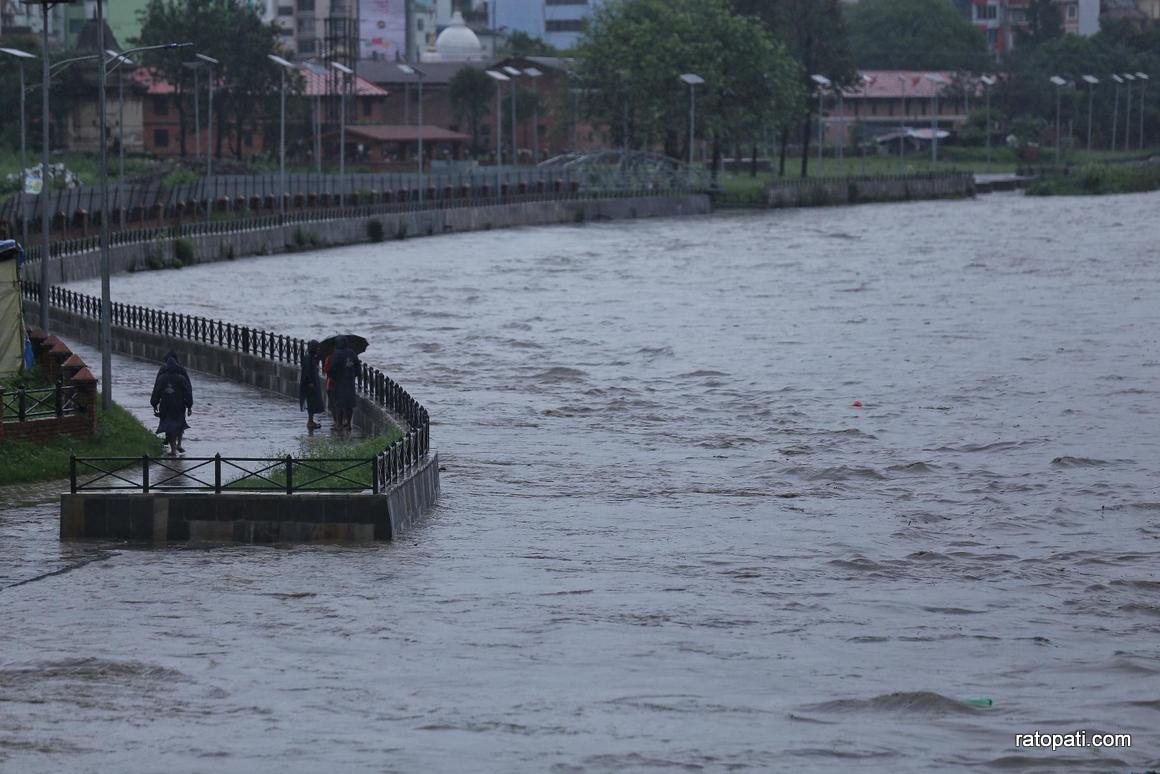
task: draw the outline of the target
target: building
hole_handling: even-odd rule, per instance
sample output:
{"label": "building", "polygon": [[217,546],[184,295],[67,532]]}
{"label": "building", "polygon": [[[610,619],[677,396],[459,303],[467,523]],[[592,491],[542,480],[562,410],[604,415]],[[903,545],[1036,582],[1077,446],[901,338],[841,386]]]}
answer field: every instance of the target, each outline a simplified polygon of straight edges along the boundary
{"label": "building", "polygon": [[[864,87],[843,92],[842,101],[828,99],[823,118],[827,143],[850,143],[853,125],[861,125],[865,137],[874,138],[907,130],[929,130],[932,125],[932,113],[937,109],[933,124],[936,128],[952,132],[967,120],[972,102],[982,97],[979,84],[972,79],[968,85],[958,80],[956,73],[948,71],[933,73],[917,71],[883,70],[860,70]],[[934,80],[930,76],[940,78],[941,82]]]}
{"label": "building", "polygon": [[[1027,11],[1030,0],[971,0],[968,19],[985,34],[991,51],[998,57],[1017,47],[1021,30],[1025,30],[1028,22]],[[1089,37],[1099,32],[1100,0],[1054,0],[1059,9],[1065,33]],[[1133,3],[1137,0],[1127,0]]]}
{"label": "building", "polygon": [[540,38],[554,47],[565,50],[573,48],[577,43],[585,21],[604,0],[491,0],[487,5],[491,28],[508,32],[521,31],[533,37]]}

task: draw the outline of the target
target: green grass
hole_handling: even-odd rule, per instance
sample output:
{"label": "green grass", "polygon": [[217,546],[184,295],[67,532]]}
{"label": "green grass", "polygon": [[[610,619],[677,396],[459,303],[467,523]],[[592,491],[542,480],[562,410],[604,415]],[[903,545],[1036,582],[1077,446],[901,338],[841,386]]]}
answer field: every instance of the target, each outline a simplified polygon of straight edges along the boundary
{"label": "green grass", "polygon": [[[306,484],[310,490],[342,489],[356,487],[369,489],[373,486],[370,460],[392,443],[402,437],[402,432],[396,429],[388,433],[370,438],[354,441],[346,441],[330,437],[303,440],[296,454],[290,454],[294,458],[293,473],[296,486]],[[242,488],[277,489],[285,487],[286,477],[284,465],[266,474],[270,481],[253,478],[233,482],[223,488]],[[324,478],[325,473],[340,473],[348,481],[332,478]],[[318,460],[343,460],[343,462],[315,462]],[[288,453],[282,452],[272,456],[285,457]],[[362,463],[346,471],[356,461]],[[309,484],[319,477],[323,479]]]}
{"label": "green grass", "polygon": [[15,442],[0,444],[0,485],[68,478],[70,455],[81,457],[135,457],[143,455],[158,456],[162,453],[162,444],[159,438],[124,409],[114,404],[110,411],[104,412],[98,408],[98,432],[94,437],[81,439],[61,435],[49,443]]}
{"label": "green grass", "polygon": [[0,389],[7,393],[12,392],[22,387],[26,389],[38,389],[52,386],[52,382],[38,363],[30,369],[26,369],[17,374],[0,379]]}
{"label": "green grass", "polygon": [[1066,174],[1055,175],[1035,181],[1027,190],[1028,195],[1044,196],[1061,195],[1097,195],[1146,192],[1160,190],[1160,162],[1147,164],[1110,166],[1090,164]]}

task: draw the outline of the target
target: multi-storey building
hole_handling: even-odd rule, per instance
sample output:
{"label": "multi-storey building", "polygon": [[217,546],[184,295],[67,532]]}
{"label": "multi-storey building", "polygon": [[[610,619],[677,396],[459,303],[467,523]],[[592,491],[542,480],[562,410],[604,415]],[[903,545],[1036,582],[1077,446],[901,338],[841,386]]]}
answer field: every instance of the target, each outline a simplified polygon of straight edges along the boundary
{"label": "multi-storey building", "polygon": [[[1031,0],[972,0],[969,9],[969,20],[985,34],[991,51],[998,57],[1017,46],[1021,31],[1026,29],[1028,22],[1028,7]],[[1065,33],[1090,36],[1099,32],[1100,0],[1053,0],[1059,9]]]}
{"label": "multi-storey building", "polygon": [[571,49],[578,41],[584,21],[603,0],[489,0],[488,12],[492,28],[509,31],[521,31],[538,38],[560,49]]}

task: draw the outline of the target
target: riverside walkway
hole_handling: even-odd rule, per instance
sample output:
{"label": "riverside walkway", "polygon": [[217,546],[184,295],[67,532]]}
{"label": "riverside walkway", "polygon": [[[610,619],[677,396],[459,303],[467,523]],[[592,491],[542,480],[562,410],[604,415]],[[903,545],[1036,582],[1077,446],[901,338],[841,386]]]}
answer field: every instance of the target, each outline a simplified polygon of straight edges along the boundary
{"label": "riverside walkway", "polygon": [[[194,411],[184,443],[189,456],[204,456],[225,449],[239,456],[269,456],[296,451],[306,438],[305,415],[299,411],[297,403],[281,395],[191,371],[194,387]],[[65,480],[0,487],[0,589],[69,569],[108,555],[109,546],[90,542],[72,545],[58,542],[60,496],[69,486]],[[115,400],[152,430],[157,424],[148,401],[158,365],[114,354]],[[82,357],[99,379],[101,358],[97,349],[69,341],[70,348]],[[314,433],[316,438],[329,437],[329,423],[324,421],[324,429]]]}

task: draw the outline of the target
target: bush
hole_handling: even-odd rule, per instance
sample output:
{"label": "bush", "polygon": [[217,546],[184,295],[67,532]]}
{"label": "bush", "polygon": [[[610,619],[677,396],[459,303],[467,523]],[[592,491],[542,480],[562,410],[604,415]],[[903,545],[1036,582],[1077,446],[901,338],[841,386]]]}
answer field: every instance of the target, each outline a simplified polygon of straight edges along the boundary
{"label": "bush", "polygon": [[170,188],[181,185],[190,184],[198,181],[200,178],[198,174],[187,169],[179,168],[167,174],[163,180],[163,185]]}
{"label": "bush", "polygon": [[380,220],[372,218],[367,223],[367,233],[368,239],[372,242],[380,242],[384,241],[385,236],[383,224]]}
{"label": "bush", "polygon": [[183,265],[192,263],[194,259],[194,247],[192,241],[187,238],[179,238],[173,241],[173,248],[174,266],[178,268]]}

